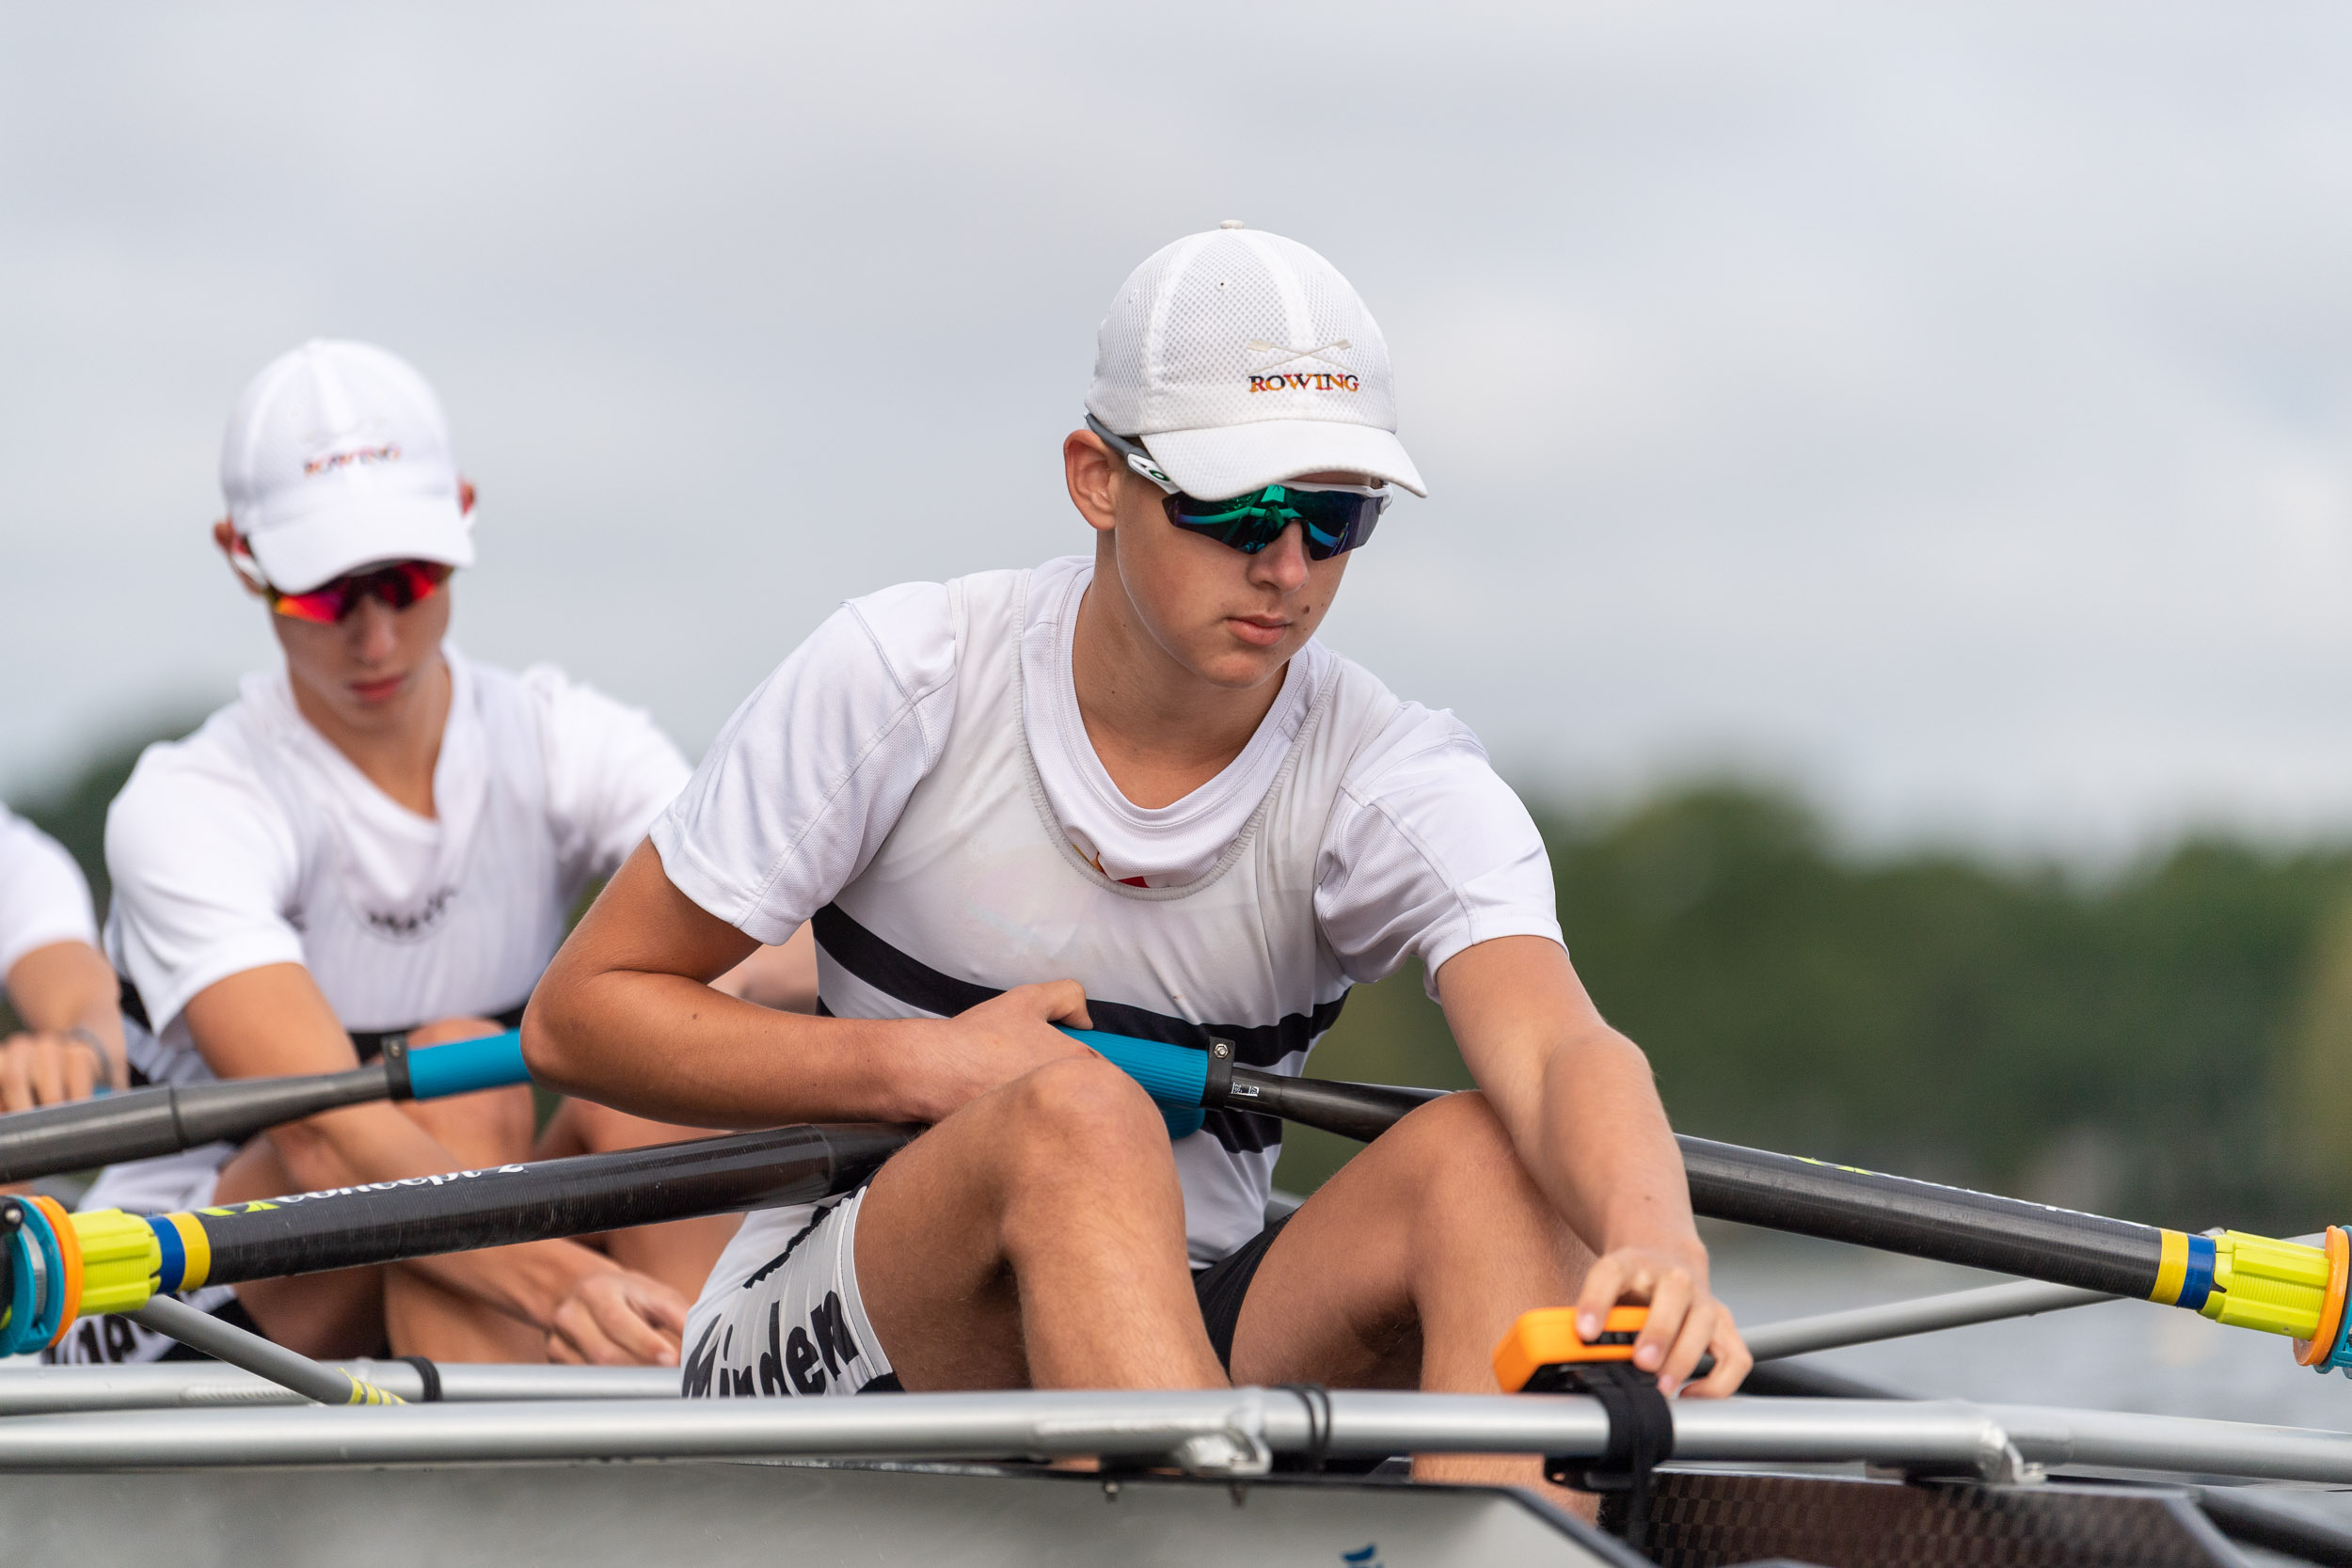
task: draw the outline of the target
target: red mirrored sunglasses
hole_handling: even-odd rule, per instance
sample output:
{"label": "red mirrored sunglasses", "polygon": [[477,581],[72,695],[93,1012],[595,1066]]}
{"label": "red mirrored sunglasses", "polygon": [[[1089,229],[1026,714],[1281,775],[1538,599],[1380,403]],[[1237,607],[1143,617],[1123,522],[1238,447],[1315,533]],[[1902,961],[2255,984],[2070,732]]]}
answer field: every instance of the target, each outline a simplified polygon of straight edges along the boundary
{"label": "red mirrored sunglasses", "polygon": [[296,594],[282,593],[264,581],[256,582],[274,613],[315,624],[335,625],[352,612],[363,599],[373,595],[394,610],[405,610],[440,590],[453,571],[448,564],[421,561],[403,561],[373,566],[340,577],[311,590]]}

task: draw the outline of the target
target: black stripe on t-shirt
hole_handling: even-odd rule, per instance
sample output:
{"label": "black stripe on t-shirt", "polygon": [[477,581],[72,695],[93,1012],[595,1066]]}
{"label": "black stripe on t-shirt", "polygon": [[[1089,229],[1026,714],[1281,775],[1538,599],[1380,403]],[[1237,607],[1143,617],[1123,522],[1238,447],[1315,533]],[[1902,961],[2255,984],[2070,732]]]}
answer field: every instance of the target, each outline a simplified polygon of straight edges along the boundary
{"label": "black stripe on t-shirt", "polygon": [[[834,904],[827,904],[810,921],[817,942],[848,973],[903,1004],[941,1016],[953,1016],[1002,993],[1000,990],[942,974],[871,932]],[[1294,1053],[1304,1052],[1337,1021],[1345,993],[1301,1014],[1288,1014],[1273,1024],[1200,1023],[1134,1006],[1088,998],[1088,1011],[1096,1030],[1206,1051],[1212,1038],[1230,1040],[1238,1065],[1267,1069]],[[1254,1152],[1280,1142],[1277,1119],[1249,1112],[1218,1110],[1206,1113],[1205,1127],[1228,1149]]]}

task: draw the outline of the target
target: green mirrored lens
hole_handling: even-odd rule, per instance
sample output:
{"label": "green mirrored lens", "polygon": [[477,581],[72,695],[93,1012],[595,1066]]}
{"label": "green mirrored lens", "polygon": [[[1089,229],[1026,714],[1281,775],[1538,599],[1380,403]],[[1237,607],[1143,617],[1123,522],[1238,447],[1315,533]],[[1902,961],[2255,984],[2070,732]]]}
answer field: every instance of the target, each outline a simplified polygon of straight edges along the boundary
{"label": "green mirrored lens", "polygon": [[1221,500],[1206,501],[1184,494],[1168,498],[1167,507],[1172,523],[1252,555],[1273,544],[1293,521],[1301,524],[1310,559],[1320,560],[1362,545],[1371,535],[1381,507],[1380,499],[1342,491],[1296,491],[1279,484]]}

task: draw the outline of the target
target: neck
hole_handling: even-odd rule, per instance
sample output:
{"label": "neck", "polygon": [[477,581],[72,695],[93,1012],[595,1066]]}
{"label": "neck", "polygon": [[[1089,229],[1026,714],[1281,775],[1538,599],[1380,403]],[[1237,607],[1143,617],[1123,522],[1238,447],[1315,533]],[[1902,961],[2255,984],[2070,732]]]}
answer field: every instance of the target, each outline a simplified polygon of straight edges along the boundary
{"label": "neck", "polygon": [[357,721],[339,713],[297,679],[290,683],[298,713],[387,797],[420,816],[436,817],[434,778],[453,696],[453,679],[447,661],[437,651],[431,668],[413,691],[385,711]]}
{"label": "neck", "polygon": [[1089,740],[1114,784],[1130,802],[1149,810],[1172,804],[1214,778],[1240,754],[1279,696],[1288,665],[1256,687],[1236,689],[1213,684],[1176,659],[1149,633],[1120,584],[1116,571],[1099,568],[1080,605],[1073,635],[1073,674],[1080,715]]}

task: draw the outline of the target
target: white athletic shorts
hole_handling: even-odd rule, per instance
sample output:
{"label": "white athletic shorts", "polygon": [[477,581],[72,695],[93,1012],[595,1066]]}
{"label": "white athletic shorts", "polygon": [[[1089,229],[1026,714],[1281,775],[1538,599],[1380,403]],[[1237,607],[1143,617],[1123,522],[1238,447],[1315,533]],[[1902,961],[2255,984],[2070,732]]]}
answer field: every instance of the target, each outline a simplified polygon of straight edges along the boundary
{"label": "white athletic shorts", "polygon": [[853,1268],[856,1223],[866,1188],[817,1207],[752,1215],[724,1252],[687,1322],[681,1391],[685,1397],[721,1397],[846,1395],[898,1388],[898,1381],[865,1313]]}

